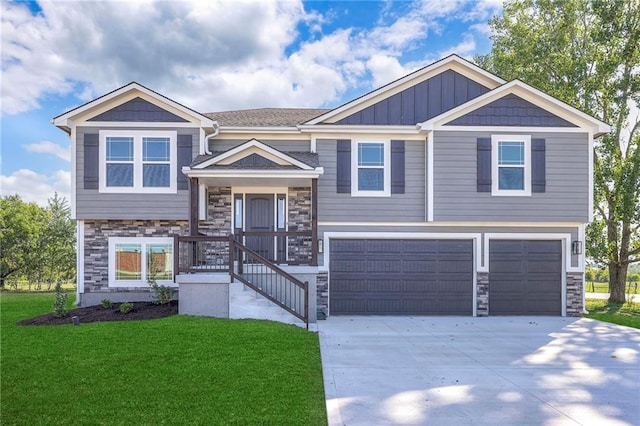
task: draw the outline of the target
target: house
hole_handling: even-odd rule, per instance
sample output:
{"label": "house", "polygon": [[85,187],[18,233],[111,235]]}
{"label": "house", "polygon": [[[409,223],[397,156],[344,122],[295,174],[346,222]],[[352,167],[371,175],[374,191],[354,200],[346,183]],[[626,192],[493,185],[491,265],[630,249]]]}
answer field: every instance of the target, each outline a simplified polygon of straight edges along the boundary
{"label": "house", "polygon": [[265,292],[262,280],[275,274],[282,279],[308,281],[312,311],[327,315],[545,315],[580,316],[584,306],[583,286],[585,225],[593,219],[593,140],[610,131],[608,125],[518,80],[508,82],[453,54],[332,110],[266,108],[201,114],[137,83],[131,83],[53,119],[53,123],[70,135],[72,143],[72,205],[78,228],[78,299],[82,305],[96,305],[104,298],[119,301],[149,298],[147,279],[153,276],[160,284],[174,285],[174,275],[184,272],[230,271]]}

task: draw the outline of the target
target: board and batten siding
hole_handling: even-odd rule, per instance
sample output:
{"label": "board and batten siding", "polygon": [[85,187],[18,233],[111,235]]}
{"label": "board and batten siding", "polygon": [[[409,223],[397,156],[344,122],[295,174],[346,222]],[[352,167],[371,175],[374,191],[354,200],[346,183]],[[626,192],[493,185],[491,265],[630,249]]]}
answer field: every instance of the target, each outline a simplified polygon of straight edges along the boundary
{"label": "board and batten siding", "polygon": [[[277,140],[261,139],[257,137],[255,138],[264,144],[283,152],[310,152],[310,140]],[[243,144],[251,139],[215,139],[209,141],[209,150],[213,152],[224,152]]]}
{"label": "board and batten siding", "polygon": [[[490,192],[477,192],[477,138],[491,138],[492,132],[446,131],[436,131],[433,136],[434,150],[434,221],[447,221],[570,222],[587,223],[589,214],[589,166],[588,135],[584,133],[564,133],[530,132],[531,138],[541,138],[546,140],[546,189],[544,193],[534,193],[529,196],[492,196]],[[522,134],[522,132],[494,132],[494,134]]]}
{"label": "board and batten siding", "polygon": [[318,180],[318,221],[364,222],[369,221],[383,222],[387,221],[408,222],[425,221],[425,141],[405,140],[405,194],[393,194],[389,197],[354,197],[349,193],[337,193],[336,187],[337,171],[337,139],[317,139],[317,150],[320,164],[324,169],[324,173]]}
{"label": "board and batten siding", "polygon": [[[135,193],[131,194],[111,193],[100,193],[98,189],[84,189],[84,134],[97,134],[101,129],[97,127],[78,127],[76,133],[76,218],[81,219],[178,219],[187,220],[189,213],[189,203],[188,190],[179,190],[173,194],[153,194]],[[199,154],[200,129],[196,128],[176,128],[178,135],[187,134],[192,135],[192,147],[193,159]],[[160,130],[157,128],[109,128],[109,130]],[[179,167],[177,173],[181,173]],[[161,130],[171,130],[165,128]]]}

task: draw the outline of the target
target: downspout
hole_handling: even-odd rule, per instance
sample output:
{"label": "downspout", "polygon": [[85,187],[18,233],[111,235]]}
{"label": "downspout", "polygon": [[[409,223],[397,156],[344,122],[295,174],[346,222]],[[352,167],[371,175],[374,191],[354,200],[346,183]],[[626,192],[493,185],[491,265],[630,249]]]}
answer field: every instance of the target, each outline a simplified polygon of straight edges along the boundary
{"label": "downspout", "polygon": [[215,137],[219,134],[220,129],[218,124],[216,123],[218,122],[214,122],[213,126],[214,128],[214,132],[209,135],[205,137],[204,146],[204,153],[208,155],[212,154],[210,150],[209,149],[209,140]]}

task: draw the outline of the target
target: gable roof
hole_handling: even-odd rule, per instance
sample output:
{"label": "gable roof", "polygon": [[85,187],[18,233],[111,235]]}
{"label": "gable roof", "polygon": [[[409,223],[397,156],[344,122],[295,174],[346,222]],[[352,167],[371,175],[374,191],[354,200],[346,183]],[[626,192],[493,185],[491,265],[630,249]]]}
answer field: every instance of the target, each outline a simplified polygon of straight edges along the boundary
{"label": "gable roof", "polygon": [[138,95],[154,101],[172,110],[179,115],[188,117],[202,127],[209,128],[214,128],[213,120],[206,116],[148,88],[136,82],[132,82],[115,90],[57,116],[52,119],[53,124],[63,129],[69,129],[71,121],[76,117],[89,113],[93,110],[97,110],[96,115],[103,113],[98,109],[101,105],[113,102],[115,107],[130,100]]}
{"label": "gable roof", "polygon": [[611,129],[609,125],[575,108],[570,105],[551,96],[521,81],[516,79],[480,96],[429,120],[417,125],[421,130],[431,130],[435,128],[451,124],[454,120],[506,96],[512,94],[548,111],[552,114],[579,127],[590,129],[596,137],[609,132]]}
{"label": "gable roof", "polygon": [[444,58],[359,97],[308,121],[303,124],[310,124],[333,123],[347,116],[355,113],[363,109],[376,102],[400,92],[408,87],[419,83],[449,69],[453,70],[483,85],[489,89],[493,89],[506,82],[499,77],[490,73],[474,64],[454,54]]}
{"label": "gable roof", "polygon": [[278,127],[294,127],[331,110],[328,109],[290,108],[259,108],[255,109],[236,110],[207,113],[203,114],[216,122],[222,127],[269,127],[273,126]]}

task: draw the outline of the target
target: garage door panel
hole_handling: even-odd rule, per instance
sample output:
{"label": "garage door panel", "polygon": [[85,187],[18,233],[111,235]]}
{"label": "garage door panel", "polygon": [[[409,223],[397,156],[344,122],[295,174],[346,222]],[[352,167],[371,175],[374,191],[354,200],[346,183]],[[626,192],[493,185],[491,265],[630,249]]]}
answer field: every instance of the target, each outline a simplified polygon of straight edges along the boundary
{"label": "garage door panel", "polygon": [[561,303],[562,279],[562,246],[560,241],[536,240],[527,241],[494,240],[490,241],[489,275],[489,315],[560,315],[562,310]]}
{"label": "garage door panel", "polygon": [[[330,314],[381,314],[396,315],[400,314],[421,315],[470,315],[472,311],[473,277],[473,241],[415,240],[369,240],[364,244],[366,251],[358,254],[351,252],[347,252],[346,248],[352,249],[356,246],[349,240],[331,240],[330,245],[331,249],[330,266]],[[367,263],[363,271],[361,266],[363,261]],[[354,263],[359,266],[350,266],[349,263]]]}

